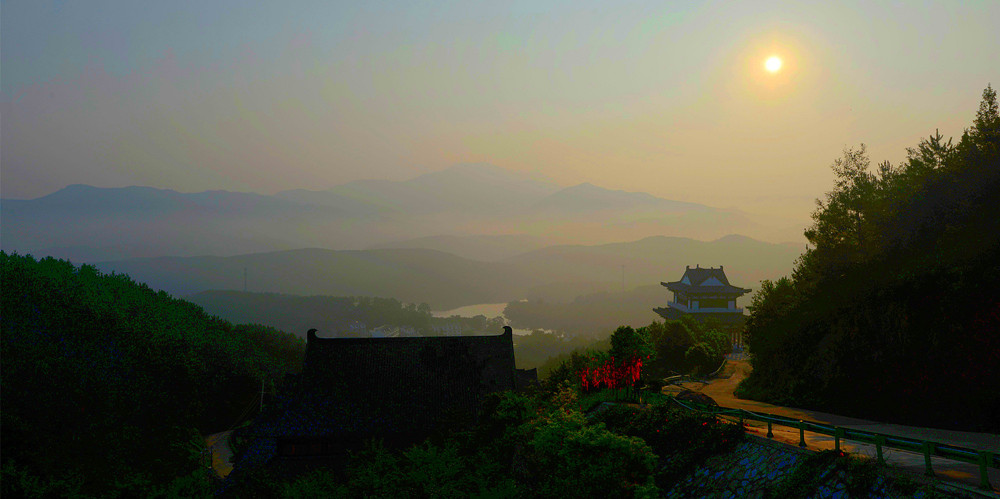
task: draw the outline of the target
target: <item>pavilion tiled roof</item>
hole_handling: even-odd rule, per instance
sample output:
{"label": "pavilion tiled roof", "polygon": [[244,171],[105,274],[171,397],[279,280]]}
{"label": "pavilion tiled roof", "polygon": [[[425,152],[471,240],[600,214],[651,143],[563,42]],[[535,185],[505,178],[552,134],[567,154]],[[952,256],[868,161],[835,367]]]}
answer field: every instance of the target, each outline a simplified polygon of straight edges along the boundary
{"label": "pavilion tiled roof", "polygon": [[[752,290],[731,285],[726,276],[722,266],[715,268],[701,268],[698,266],[694,268],[687,267],[684,274],[680,280],[672,282],[661,282],[661,285],[672,291],[677,291],[687,293],[700,293],[743,294],[750,292]],[[712,285],[706,285],[705,282],[714,277],[720,284]]]}

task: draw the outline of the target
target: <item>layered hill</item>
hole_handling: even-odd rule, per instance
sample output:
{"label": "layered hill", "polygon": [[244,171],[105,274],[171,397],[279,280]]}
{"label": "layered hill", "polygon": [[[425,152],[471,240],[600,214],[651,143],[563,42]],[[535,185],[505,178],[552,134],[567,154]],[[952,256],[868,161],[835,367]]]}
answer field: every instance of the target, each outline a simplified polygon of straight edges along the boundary
{"label": "layered hill", "polygon": [[[403,181],[376,180],[352,182],[326,190],[293,190],[271,195],[221,191],[186,193],[147,187],[103,188],[74,184],[49,195],[29,200],[0,199],[0,246],[8,252],[65,258],[84,263],[140,257],[215,255],[226,256],[314,247],[347,250],[378,247],[443,249],[447,243],[456,254],[476,259],[495,260],[549,244],[589,244],[633,240],[658,234],[710,240],[732,233],[772,235],[777,228],[758,223],[741,212],[663,199],[647,194],[612,190],[588,184],[563,188],[491,165],[461,165]],[[490,248],[483,237],[505,236]],[[460,249],[456,238],[466,238],[469,248]],[[456,239],[446,242],[432,240],[440,237]]]}
{"label": "layered hill", "polygon": [[369,249],[426,249],[442,251],[473,260],[492,261],[498,261],[549,246],[548,239],[544,237],[525,235],[471,235],[467,236],[447,235],[438,235],[395,241],[374,245]]}
{"label": "layered hill", "polygon": [[548,247],[513,257],[504,261],[531,275],[559,276],[532,290],[527,297],[553,301],[568,301],[575,297],[589,292],[625,289],[679,279],[686,266],[723,266],[730,281],[754,289],[761,280],[775,278],[788,272],[803,248],[793,243],[773,244],[737,235],[730,235],[711,241],[701,241],[689,238],[656,236],[630,242],[595,245],[562,245]]}
{"label": "layered hill", "polygon": [[623,264],[626,287],[652,285],[679,277],[686,265],[725,265],[731,281],[752,289],[760,279],[775,278],[788,272],[799,253],[798,245],[766,243],[739,236],[731,236],[708,242],[683,238],[655,237],[632,242],[590,246],[555,246],[529,252],[499,261],[478,261],[435,250],[419,249],[336,250],[310,249],[250,254],[228,257],[161,257],[100,262],[97,267],[107,272],[127,273],[136,279],[178,296],[185,296],[208,290],[240,290],[244,288],[244,270],[247,274],[246,288],[250,291],[305,295],[392,297],[408,303],[428,303],[433,309],[440,310],[473,304],[506,302],[530,297],[570,299],[589,292],[621,289]]}
{"label": "layered hill", "polygon": [[304,249],[223,257],[163,257],[98,263],[97,267],[106,271],[123,272],[177,296],[185,296],[208,290],[232,290],[243,289],[245,270],[247,274],[247,289],[252,291],[304,295],[363,296],[391,297],[410,303],[426,302],[436,307],[450,308],[472,303],[497,302],[518,294],[518,289],[530,280],[510,264],[469,260],[439,251],[417,249],[345,250]]}

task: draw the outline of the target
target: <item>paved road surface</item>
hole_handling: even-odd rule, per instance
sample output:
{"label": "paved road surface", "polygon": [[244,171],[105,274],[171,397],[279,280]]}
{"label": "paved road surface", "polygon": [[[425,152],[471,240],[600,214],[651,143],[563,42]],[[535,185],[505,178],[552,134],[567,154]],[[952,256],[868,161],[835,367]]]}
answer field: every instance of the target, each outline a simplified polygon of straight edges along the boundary
{"label": "paved road surface", "polygon": [[[802,409],[777,406],[761,402],[736,398],[733,393],[738,383],[748,375],[752,368],[746,360],[730,360],[721,377],[707,383],[691,382],[664,388],[664,393],[675,393],[684,388],[711,396],[721,407],[736,408],[854,429],[919,439],[925,439],[974,449],[1000,453],[1000,435],[907,426],[872,421]],[[938,478],[978,487],[979,480],[978,466],[940,458],[932,458],[932,467]],[[922,454],[884,448],[884,455],[887,461],[899,467],[922,475],[925,471]],[[813,449],[834,449],[834,438],[829,436],[806,432],[807,447]],[[877,453],[874,446],[862,443],[842,440],[842,451],[873,456]],[[799,442],[798,430],[774,426],[775,439],[795,445]],[[990,482],[995,491],[1000,491],[1000,470],[990,469]],[[752,432],[762,436],[766,436],[766,424],[747,423],[752,426]]]}

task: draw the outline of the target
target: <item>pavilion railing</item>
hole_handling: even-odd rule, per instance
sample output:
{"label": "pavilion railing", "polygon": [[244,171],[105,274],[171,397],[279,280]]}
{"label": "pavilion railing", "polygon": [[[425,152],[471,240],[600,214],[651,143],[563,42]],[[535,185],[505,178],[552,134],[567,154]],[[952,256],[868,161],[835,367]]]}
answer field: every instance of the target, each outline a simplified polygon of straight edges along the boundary
{"label": "pavilion railing", "polygon": [[956,461],[978,465],[980,478],[979,488],[992,491],[988,478],[988,468],[1000,469],[1000,453],[975,450],[926,440],[922,440],[817,423],[764,413],[684,402],[671,397],[673,402],[686,409],[739,419],[741,426],[745,420],[757,421],[767,423],[767,438],[773,438],[773,425],[784,426],[799,430],[799,447],[806,447],[805,432],[808,431],[834,437],[835,450],[840,451],[841,440],[851,440],[875,445],[878,463],[884,465],[883,448],[890,448],[924,454],[925,475],[934,476],[930,457],[940,457]]}

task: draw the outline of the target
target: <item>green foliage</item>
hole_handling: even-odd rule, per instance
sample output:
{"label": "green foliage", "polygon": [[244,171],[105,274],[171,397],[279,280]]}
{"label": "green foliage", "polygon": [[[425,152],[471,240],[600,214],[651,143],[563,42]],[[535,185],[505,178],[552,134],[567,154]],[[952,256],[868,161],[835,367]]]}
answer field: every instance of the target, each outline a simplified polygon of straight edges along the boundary
{"label": "green foliage", "polygon": [[711,366],[710,362],[714,357],[714,352],[711,346],[705,342],[700,342],[691,346],[685,353],[685,358],[686,362],[693,365],[699,366],[696,370],[699,374],[706,374],[708,368],[702,366]]}
{"label": "green foliage", "polygon": [[439,497],[445,498],[484,497],[511,497],[516,495],[517,486],[512,479],[502,477],[496,468],[489,463],[491,456],[483,454],[463,455],[455,440],[438,445],[428,441],[398,452],[386,448],[381,442],[371,441],[360,451],[353,453],[346,470],[346,478],[341,478],[334,470],[321,469],[279,486],[259,484],[253,489],[256,495],[277,488],[281,497],[293,498],[312,497],[381,497],[404,498]]}
{"label": "green foliage", "polygon": [[416,491],[418,496],[431,497],[467,497],[478,488],[467,468],[468,461],[459,455],[457,444],[450,441],[441,447],[426,442],[404,451],[403,456],[406,461],[405,472],[403,479],[403,489]]}
{"label": "green foliage", "polygon": [[681,373],[709,373],[717,369],[730,349],[728,337],[717,329],[715,324],[701,322],[688,318],[684,320],[667,320],[663,322],[654,322],[642,329],[648,334],[654,354],[648,365],[649,377],[661,379],[672,374]]}
{"label": "green foliage", "polygon": [[[411,327],[424,334],[429,334],[431,325],[434,321],[428,304],[405,304],[396,299],[364,296],[310,296],[230,291],[207,291],[191,296],[191,301],[200,305],[210,313],[232,322],[265,324],[303,336],[308,329],[315,328],[325,334],[330,335],[349,330],[351,323],[362,323],[371,328],[385,325]],[[479,327],[485,327],[486,317],[478,321]],[[464,319],[474,324],[475,319]]]}
{"label": "green foliage", "polygon": [[599,292],[581,295],[567,303],[539,300],[515,301],[507,304],[504,314],[515,328],[530,329],[536,328],[563,332],[571,336],[593,337],[602,335],[622,324],[637,324],[653,315],[652,309],[663,304],[663,288],[658,285],[641,287],[622,293]]}
{"label": "green foliage", "polygon": [[605,334],[594,337],[584,336],[567,336],[563,334],[535,330],[529,335],[515,335],[513,339],[514,343],[515,357],[518,368],[527,369],[538,367],[540,371],[540,377],[545,377],[560,362],[569,358],[573,351],[583,352],[588,349],[605,349],[610,347],[610,336]]}
{"label": "green foliage", "polygon": [[392,493],[399,490],[403,477],[403,473],[400,469],[401,459],[385,448],[381,441],[373,441],[366,443],[365,449],[353,455],[348,470],[349,481],[348,490],[354,493],[350,495],[366,493],[376,497],[391,497]]}
{"label": "green foliage", "polygon": [[247,403],[257,397],[262,377],[273,380],[302,365],[303,341],[271,329],[252,326],[236,327],[207,315],[197,306],[134,282],[127,275],[103,275],[90,266],[76,267],[64,261],[49,258],[41,260],[0,252],[2,279],[3,400],[2,427],[4,469],[21,470],[21,475],[38,477],[43,484],[74,483],[82,479],[79,490],[89,494],[136,491],[143,494],[206,468],[199,434],[222,430],[236,420]]}
{"label": "green foliage", "polygon": [[648,331],[643,328],[636,330],[629,326],[619,326],[611,336],[611,348],[609,352],[612,357],[619,359],[646,358],[650,356],[654,351],[650,341]]}
{"label": "green foliage", "polygon": [[541,497],[563,497],[570,491],[581,497],[597,497],[649,495],[656,491],[653,480],[656,458],[649,446],[640,438],[621,436],[607,430],[603,424],[588,425],[580,413],[572,411],[556,412],[549,418],[537,422],[533,435],[527,446],[529,467],[532,473],[534,495]]}
{"label": "green foliage", "polygon": [[[204,468],[195,470],[188,474],[176,478],[164,486],[146,492],[149,498],[161,498],[168,499],[181,497],[195,499],[205,499],[214,497],[214,492],[218,485],[218,481],[214,476],[214,471],[207,468]],[[138,496],[144,492],[140,490]]]}
{"label": "green foliage", "polygon": [[816,493],[817,488],[829,478],[830,473],[838,458],[842,456],[841,452],[829,450],[815,453],[810,455],[800,464],[795,468],[794,472],[779,482],[764,494],[769,498],[800,497],[808,497]]}
{"label": "green foliage", "polygon": [[665,490],[711,456],[733,449],[744,439],[743,429],[738,425],[722,421],[711,415],[691,412],[666,404],[656,404],[642,409],[621,405],[611,406],[595,415],[593,422],[607,425],[608,429],[617,433],[640,438],[649,444],[656,454],[664,457],[665,463],[661,466],[656,479],[657,485]]}
{"label": "green foliage", "polygon": [[506,438],[507,429],[515,428],[529,420],[539,409],[537,401],[516,392],[505,391],[488,395],[482,406],[479,423],[476,429],[477,442],[497,441]]}
{"label": "green foliage", "polygon": [[695,333],[687,323],[680,321],[669,320],[662,322],[654,322],[647,326],[655,352],[655,356],[649,367],[652,372],[659,377],[664,377],[673,372],[681,372],[686,371],[687,363],[684,354],[695,342]]}
{"label": "green foliage", "polygon": [[476,429],[437,436],[407,448],[391,449],[379,441],[368,441],[363,448],[351,452],[349,460],[341,467],[327,468],[285,482],[263,468],[244,475],[230,492],[241,497],[583,497],[659,497],[660,489],[712,455],[731,449],[743,436],[742,429],[706,415],[673,410],[664,405],[643,409],[620,405],[606,406],[589,418],[581,414],[577,389],[565,385],[552,392],[539,391],[532,395],[510,392],[492,394],[484,403]]}
{"label": "green foliage", "polygon": [[567,354],[552,357],[544,364],[539,369],[543,387],[551,391],[565,384],[575,385],[579,383],[578,373],[592,362],[591,359],[603,354],[606,350],[610,349],[610,338],[592,343],[588,348],[575,350]]}
{"label": "green foliage", "polygon": [[653,322],[647,326],[637,329],[621,325],[613,334],[604,350],[599,348],[591,348],[584,351],[575,350],[568,355],[551,358],[542,369],[548,375],[543,382],[543,387],[553,390],[564,384],[576,385],[580,383],[579,374],[583,370],[592,369],[613,357],[617,359],[634,357],[643,358],[642,385],[662,385],[662,378],[679,372],[708,374],[718,368],[730,350],[728,337],[717,329],[717,325],[686,318],[680,321]]}
{"label": "green foliage", "polygon": [[[325,469],[319,469],[303,476],[291,482],[281,484],[279,491],[272,494],[284,498],[294,499],[338,497],[350,497],[349,487],[336,475]],[[372,489],[371,497],[389,497],[378,495],[374,492],[380,489]]]}
{"label": "green foliage", "polygon": [[815,223],[805,234],[814,247],[801,256],[791,278],[764,283],[751,306],[745,329],[754,370],[737,393],[777,402],[900,422],[975,430],[1000,431],[1000,393],[995,382],[1000,375],[1000,300],[995,283],[1000,277],[1000,218],[995,215],[1000,202],[1000,123],[994,90],[988,86],[972,126],[955,146],[937,133],[909,150],[906,162],[896,166],[884,163],[872,170],[865,148],[847,151],[833,165],[837,183],[813,215]]}
{"label": "green foliage", "polygon": [[[842,476],[846,486],[845,493],[846,497],[862,497],[881,496],[888,492],[891,497],[912,497],[917,488],[904,479],[883,473],[884,469],[872,459],[850,455],[834,450],[828,450],[809,454],[795,469],[792,473],[769,487],[764,493],[764,498],[809,497],[815,495],[819,487],[836,476]],[[933,486],[926,490],[931,498],[935,496]]]}
{"label": "green foliage", "polygon": [[0,494],[4,497],[17,497],[29,499],[54,497],[69,498],[78,498],[93,497],[82,492],[85,480],[83,476],[75,473],[68,473],[57,476],[39,477],[24,467],[20,467],[11,459],[4,459],[0,476]]}

